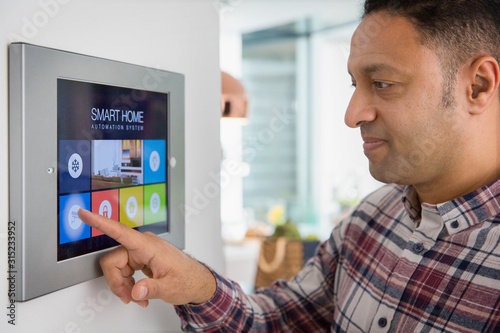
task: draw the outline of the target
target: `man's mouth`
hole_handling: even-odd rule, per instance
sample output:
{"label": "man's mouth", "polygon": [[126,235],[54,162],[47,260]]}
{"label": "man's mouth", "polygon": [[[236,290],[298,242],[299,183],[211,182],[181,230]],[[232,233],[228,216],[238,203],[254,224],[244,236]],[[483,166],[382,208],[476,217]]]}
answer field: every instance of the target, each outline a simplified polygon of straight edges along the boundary
{"label": "man's mouth", "polygon": [[364,143],[363,146],[365,153],[373,151],[377,149],[386,143],[386,141],[381,139],[373,138],[363,138]]}

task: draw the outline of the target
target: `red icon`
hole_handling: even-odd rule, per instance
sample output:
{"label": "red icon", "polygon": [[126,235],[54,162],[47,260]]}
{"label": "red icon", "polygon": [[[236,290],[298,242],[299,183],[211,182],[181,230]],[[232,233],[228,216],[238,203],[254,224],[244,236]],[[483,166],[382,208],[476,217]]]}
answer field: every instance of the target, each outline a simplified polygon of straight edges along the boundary
{"label": "red icon", "polygon": [[[109,190],[105,191],[92,192],[91,197],[92,205],[92,211],[101,215],[107,218],[118,221],[119,219],[118,190]],[[102,235],[100,231],[92,227],[92,237]]]}

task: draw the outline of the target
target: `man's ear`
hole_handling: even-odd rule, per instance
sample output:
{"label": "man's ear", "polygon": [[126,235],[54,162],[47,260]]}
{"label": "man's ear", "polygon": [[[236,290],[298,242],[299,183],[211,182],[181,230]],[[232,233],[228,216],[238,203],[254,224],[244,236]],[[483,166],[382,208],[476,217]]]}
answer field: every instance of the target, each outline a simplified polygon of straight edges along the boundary
{"label": "man's ear", "polygon": [[479,114],[486,110],[494,98],[498,98],[498,91],[500,78],[499,69],[499,65],[495,58],[487,56],[484,56],[477,59],[470,65],[468,78],[470,79],[470,83],[467,88],[467,95],[470,106],[469,111],[472,114]]}

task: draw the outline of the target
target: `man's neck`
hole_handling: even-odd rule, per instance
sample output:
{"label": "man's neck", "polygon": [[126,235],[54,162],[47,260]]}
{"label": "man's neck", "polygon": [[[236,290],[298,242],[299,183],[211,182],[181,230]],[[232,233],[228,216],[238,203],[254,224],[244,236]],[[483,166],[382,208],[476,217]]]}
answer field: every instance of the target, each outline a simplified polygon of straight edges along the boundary
{"label": "man's neck", "polygon": [[463,196],[491,183],[492,182],[500,178],[500,167],[480,175],[465,174],[461,176],[456,176],[450,173],[446,176],[441,178],[439,182],[434,182],[431,184],[413,184],[421,203],[437,204],[446,202]]}

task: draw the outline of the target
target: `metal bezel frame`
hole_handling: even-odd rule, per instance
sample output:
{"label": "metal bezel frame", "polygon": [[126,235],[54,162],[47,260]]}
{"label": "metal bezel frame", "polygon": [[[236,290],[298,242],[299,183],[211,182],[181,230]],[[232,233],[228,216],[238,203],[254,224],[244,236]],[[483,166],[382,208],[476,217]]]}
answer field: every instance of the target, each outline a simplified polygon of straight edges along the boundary
{"label": "metal bezel frame", "polygon": [[169,233],[158,235],[179,248],[184,249],[185,229],[184,214],[181,209],[185,203],[184,100],[184,75],[157,69],[21,43],[9,44],[9,220],[15,223],[15,266],[9,270],[15,274],[15,301],[25,301],[102,275],[98,260],[108,249],[57,262],[57,171],[57,118],[57,78],[62,78],[160,92],[169,94],[168,141],[169,161],[176,161],[168,166],[167,179]]}

